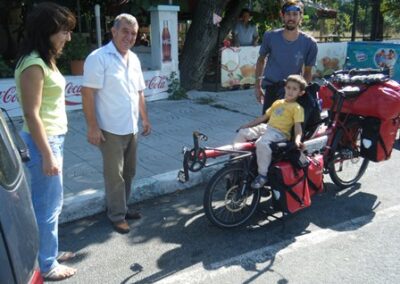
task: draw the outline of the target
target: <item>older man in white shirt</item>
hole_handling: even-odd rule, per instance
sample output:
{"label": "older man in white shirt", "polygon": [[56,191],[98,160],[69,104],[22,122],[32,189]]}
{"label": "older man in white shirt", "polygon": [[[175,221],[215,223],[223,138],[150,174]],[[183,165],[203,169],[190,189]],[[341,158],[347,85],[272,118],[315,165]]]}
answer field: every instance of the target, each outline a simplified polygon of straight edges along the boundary
{"label": "older man in white shirt", "polygon": [[83,108],[88,126],[87,135],[88,140],[91,144],[99,146],[103,159],[103,172],[105,185],[107,208],[107,215],[116,231],[120,233],[129,233],[129,225],[125,219],[137,219],[141,217],[139,212],[128,210],[127,204],[131,191],[131,186],[136,167],[136,153],[139,113],[142,119],[143,135],[150,135],[151,127],[147,113],[144,95],[145,84],[139,58],[130,50],[135,42],[139,27],[136,19],[132,15],[122,14],[116,17],[112,30],[113,39],[106,45],[92,52],[85,61],[82,94]]}

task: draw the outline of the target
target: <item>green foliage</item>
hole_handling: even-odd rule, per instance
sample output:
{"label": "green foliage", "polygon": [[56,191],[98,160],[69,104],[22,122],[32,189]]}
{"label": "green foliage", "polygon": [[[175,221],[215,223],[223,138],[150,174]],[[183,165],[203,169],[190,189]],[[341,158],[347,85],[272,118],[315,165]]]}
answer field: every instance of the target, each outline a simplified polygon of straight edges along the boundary
{"label": "green foliage", "polygon": [[384,16],[384,22],[387,29],[386,33],[393,33],[391,34],[398,32],[400,29],[400,1],[396,0],[383,0],[381,6],[381,10]]}
{"label": "green foliage", "polygon": [[71,41],[66,43],[65,47],[64,48],[63,55],[66,59],[71,60],[84,60],[90,52],[91,50],[90,45],[88,41],[88,38],[82,34],[78,33],[73,33],[72,36]]}
{"label": "green foliage", "polygon": [[67,75],[71,74],[70,66],[70,62],[74,60],[85,60],[91,51],[91,49],[88,36],[80,33],[73,33],[72,36],[71,41],[66,43],[65,47],[64,47],[62,55],[57,60],[57,64],[58,68],[62,74]]}
{"label": "green foliage", "polygon": [[341,35],[339,36],[344,36],[344,33],[347,32],[351,32],[352,24],[351,20],[351,16],[349,14],[339,13],[338,16],[338,23],[336,27],[336,34]]}
{"label": "green foliage", "polygon": [[168,79],[168,88],[167,93],[168,91],[169,95],[168,99],[172,100],[176,100],[187,99],[188,97],[185,89],[181,87],[180,81],[178,77],[176,72],[171,72],[171,73]]}
{"label": "green foliage", "polygon": [[281,7],[280,1],[262,0],[255,0],[255,5],[260,8],[260,12],[253,12],[252,20],[258,27],[258,32],[261,40],[262,39],[264,32],[270,30],[281,27],[282,23],[280,17],[280,5]]}
{"label": "green foliage", "polygon": [[13,77],[13,70],[5,61],[0,54],[0,78],[8,78]]}

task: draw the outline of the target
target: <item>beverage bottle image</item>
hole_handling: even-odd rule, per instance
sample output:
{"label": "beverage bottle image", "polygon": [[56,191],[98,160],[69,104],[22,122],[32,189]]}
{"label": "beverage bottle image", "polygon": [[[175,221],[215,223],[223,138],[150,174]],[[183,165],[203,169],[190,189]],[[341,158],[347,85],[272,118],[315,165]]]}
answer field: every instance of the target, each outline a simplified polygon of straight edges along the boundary
{"label": "beverage bottle image", "polygon": [[170,33],[168,27],[168,21],[165,20],[163,23],[162,38],[162,61],[165,62],[169,62],[172,60],[171,55],[171,38]]}

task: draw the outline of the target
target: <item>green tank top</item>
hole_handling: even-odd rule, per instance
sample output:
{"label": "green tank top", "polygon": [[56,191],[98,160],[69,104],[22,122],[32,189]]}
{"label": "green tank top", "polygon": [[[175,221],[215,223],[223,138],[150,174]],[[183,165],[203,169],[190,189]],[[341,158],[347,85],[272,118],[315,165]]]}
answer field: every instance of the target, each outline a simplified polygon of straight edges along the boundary
{"label": "green tank top", "polygon": [[[21,105],[23,98],[21,94],[20,77],[22,72],[27,68],[34,65],[40,66],[43,70],[44,74],[44,82],[42,94],[42,100],[39,112],[40,117],[44,126],[45,131],[48,136],[64,134],[67,132],[67,117],[65,107],[65,79],[59,71],[50,69],[35,51],[29,55],[24,57],[15,71],[15,76],[17,97]],[[23,130],[29,133],[29,130],[26,123],[25,116],[24,121]]]}

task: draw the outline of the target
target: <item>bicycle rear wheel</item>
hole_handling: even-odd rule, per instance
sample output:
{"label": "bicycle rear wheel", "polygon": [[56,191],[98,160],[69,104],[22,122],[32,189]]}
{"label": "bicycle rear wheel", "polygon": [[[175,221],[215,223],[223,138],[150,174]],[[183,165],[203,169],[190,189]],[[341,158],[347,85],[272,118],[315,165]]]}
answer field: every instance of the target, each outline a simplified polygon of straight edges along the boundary
{"label": "bicycle rear wheel", "polygon": [[361,129],[357,127],[353,132],[351,141],[346,141],[347,139],[343,129],[338,130],[332,144],[334,149],[336,149],[331,160],[328,165],[329,175],[334,183],[341,188],[344,188],[352,186],[358,182],[364,174],[370,161],[360,156],[360,145],[361,141],[360,137],[361,133]]}
{"label": "bicycle rear wheel", "polygon": [[240,226],[247,222],[252,217],[255,212],[260,199],[260,191],[251,188],[250,183],[255,174],[247,174],[242,164],[238,164],[225,167],[217,172],[211,179],[206,188],[203,203],[204,209],[207,217],[211,223],[221,228],[232,228]]}

